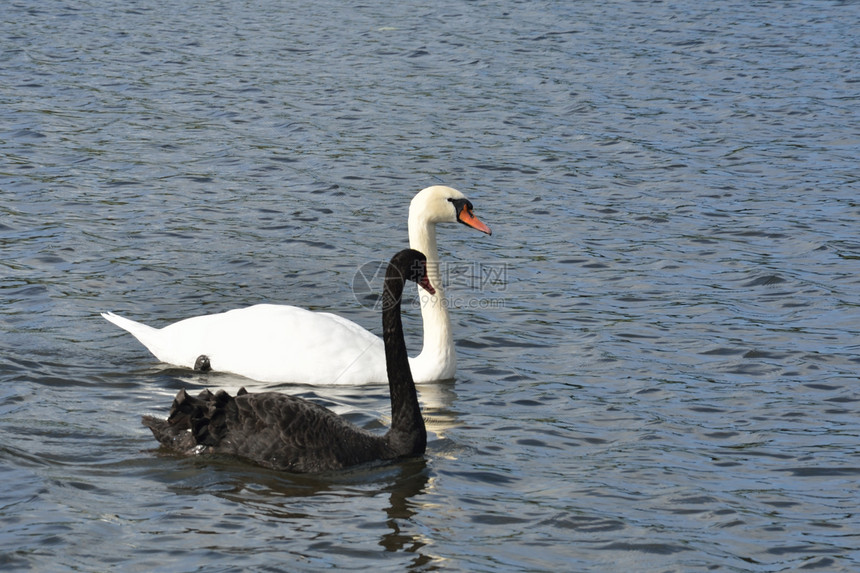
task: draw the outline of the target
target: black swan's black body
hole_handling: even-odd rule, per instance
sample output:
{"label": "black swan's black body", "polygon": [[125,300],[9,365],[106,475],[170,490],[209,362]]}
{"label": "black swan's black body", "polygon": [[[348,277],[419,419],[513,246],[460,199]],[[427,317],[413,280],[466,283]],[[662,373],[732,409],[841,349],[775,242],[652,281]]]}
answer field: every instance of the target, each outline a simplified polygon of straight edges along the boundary
{"label": "black swan's black body", "polygon": [[144,415],[143,422],[163,446],[183,454],[218,453],[237,455],[266,467],[300,473],[331,471],[367,462],[422,455],[426,447],[426,432],[409,366],[400,313],[400,302],[405,279],[413,280],[432,293],[425,271],[426,257],[417,251],[407,249],[396,254],[388,265],[383,293],[383,336],[392,408],[392,425],[383,436],[359,428],[326,408],[301,398],[274,392],[249,393],[242,389],[234,397],[221,390],[214,394],[206,389],[195,398],[182,390],[176,395],[167,421]]}

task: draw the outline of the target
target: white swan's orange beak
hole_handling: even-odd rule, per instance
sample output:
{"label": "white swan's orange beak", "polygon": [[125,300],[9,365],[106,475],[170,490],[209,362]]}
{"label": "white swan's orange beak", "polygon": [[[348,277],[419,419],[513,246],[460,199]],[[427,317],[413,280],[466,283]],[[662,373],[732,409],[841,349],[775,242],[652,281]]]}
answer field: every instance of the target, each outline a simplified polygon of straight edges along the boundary
{"label": "white swan's orange beak", "polygon": [[437,293],[431,284],[430,285],[429,279],[426,274],[419,280],[418,284],[431,295],[435,295]]}
{"label": "white swan's orange beak", "polygon": [[493,235],[491,229],[474,215],[471,204],[466,203],[459,211],[457,217],[458,221],[470,227],[490,235]]}

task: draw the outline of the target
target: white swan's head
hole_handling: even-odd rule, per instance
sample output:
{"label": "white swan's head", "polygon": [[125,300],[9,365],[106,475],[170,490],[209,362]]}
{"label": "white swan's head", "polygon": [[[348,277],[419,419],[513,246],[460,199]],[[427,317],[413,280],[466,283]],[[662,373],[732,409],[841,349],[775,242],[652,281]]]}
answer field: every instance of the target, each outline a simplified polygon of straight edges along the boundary
{"label": "white swan's head", "polygon": [[411,202],[409,212],[410,229],[414,223],[416,224],[423,223],[424,225],[448,222],[459,222],[487,234],[492,234],[490,228],[476,217],[473,212],[473,205],[462,193],[455,189],[445,186],[432,186],[424,189],[415,196]]}

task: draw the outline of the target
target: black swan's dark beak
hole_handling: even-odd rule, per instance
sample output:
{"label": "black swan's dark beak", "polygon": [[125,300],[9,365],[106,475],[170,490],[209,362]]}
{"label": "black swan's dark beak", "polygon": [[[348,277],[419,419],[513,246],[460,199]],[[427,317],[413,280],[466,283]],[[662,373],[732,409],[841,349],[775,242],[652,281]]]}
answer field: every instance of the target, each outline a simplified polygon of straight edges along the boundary
{"label": "black swan's dark beak", "polygon": [[429,279],[425,274],[419,281],[418,284],[431,295],[435,295],[436,292],[432,285],[430,284]]}

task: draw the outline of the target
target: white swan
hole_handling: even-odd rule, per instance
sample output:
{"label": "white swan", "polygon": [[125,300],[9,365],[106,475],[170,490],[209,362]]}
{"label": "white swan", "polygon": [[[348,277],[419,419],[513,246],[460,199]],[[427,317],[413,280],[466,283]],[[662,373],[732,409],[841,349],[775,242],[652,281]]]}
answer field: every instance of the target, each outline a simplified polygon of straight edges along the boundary
{"label": "white swan", "polygon": [[[206,369],[232,373],[263,382],[293,382],[320,385],[385,383],[387,378],[383,340],[355,323],[334,314],[309,311],[295,306],[260,304],[222,313],[189,318],[158,329],[110,313],[102,313],[103,318],[133,334],[159,361],[182,367],[199,368],[198,358],[207,357]],[[436,223],[459,222],[488,234],[491,230],[473,214],[473,205],[458,190],[443,186],[431,186],[419,192],[410,203],[408,224],[410,247],[427,255],[428,278],[437,291],[433,297],[424,292],[421,296],[424,340],[422,352],[409,360],[415,382],[424,382],[453,378],[456,370],[456,358],[449,316],[442,286],[436,235]]]}

